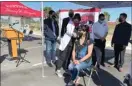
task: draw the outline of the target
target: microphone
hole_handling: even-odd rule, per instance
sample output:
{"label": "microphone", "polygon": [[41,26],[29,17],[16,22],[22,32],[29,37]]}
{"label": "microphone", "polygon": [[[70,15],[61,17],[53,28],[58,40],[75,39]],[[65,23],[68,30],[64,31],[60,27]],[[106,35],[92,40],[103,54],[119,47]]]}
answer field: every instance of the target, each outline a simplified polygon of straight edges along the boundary
{"label": "microphone", "polygon": [[16,23],[12,23],[14,24],[12,25],[19,24],[19,22],[14,22]]}
{"label": "microphone", "polygon": [[9,24],[10,27],[16,24],[19,24],[19,21],[14,22],[16,23]]}
{"label": "microphone", "polygon": [[8,25],[11,26],[11,24]]}

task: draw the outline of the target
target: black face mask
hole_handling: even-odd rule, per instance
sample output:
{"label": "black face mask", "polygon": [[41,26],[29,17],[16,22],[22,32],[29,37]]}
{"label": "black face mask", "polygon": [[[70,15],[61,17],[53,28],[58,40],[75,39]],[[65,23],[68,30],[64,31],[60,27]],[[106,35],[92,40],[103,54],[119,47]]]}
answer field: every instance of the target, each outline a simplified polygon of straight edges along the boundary
{"label": "black face mask", "polygon": [[53,15],[52,18],[55,19],[56,17],[57,16]]}
{"label": "black face mask", "polygon": [[78,39],[82,37],[83,33],[79,32],[77,34],[78,36],[77,37]]}
{"label": "black face mask", "polygon": [[122,22],[123,21],[120,17],[119,20],[119,22]]}
{"label": "black face mask", "polygon": [[73,13],[69,13],[69,17],[72,18],[74,14]]}

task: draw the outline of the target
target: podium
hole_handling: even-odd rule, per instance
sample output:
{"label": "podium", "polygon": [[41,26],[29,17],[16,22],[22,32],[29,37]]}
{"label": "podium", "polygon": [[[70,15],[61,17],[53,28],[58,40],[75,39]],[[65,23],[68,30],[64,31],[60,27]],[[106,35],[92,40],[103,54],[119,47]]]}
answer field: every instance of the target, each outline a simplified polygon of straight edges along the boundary
{"label": "podium", "polygon": [[[7,38],[8,42],[9,46],[8,44],[9,52],[10,56],[14,59],[18,57],[18,51],[17,44],[20,44],[21,43],[23,38],[24,38],[24,34],[20,32],[17,31],[17,30],[10,28],[5,28],[1,31],[4,31],[2,32],[5,38]],[[18,36],[19,34],[19,38]]]}

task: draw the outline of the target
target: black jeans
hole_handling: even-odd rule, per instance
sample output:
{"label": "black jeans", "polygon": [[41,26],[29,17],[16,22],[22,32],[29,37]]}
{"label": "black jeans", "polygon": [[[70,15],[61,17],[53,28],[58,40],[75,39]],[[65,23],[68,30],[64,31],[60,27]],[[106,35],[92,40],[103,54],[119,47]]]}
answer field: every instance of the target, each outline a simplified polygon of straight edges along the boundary
{"label": "black jeans", "polygon": [[92,58],[92,65],[95,65],[97,60],[96,56],[95,49],[93,49]]}
{"label": "black jeans", "polygon": [[56,62],[56,70],[59,70],[63,67],[64,70],[68,69],[68,65],[69,66],[72,55],[73,46],[69,45],[68,44],[64,51],[58,50],[57,49],[57,54],[58,60]]}
{"label": "black jeans", "polygon": [[[102,41],[101,39],[95,39],[95,46],[99,48],[102,54],[100,55],[102,55],[101,58],[101,63],[104,64],[105,60],[105,48],[106,40]],[[97,56],[96,54],[95,56]],[[95,51],[96,53],[96,50]],[[97,60],[97,57],[96,58]]]}
{"label": "black jeans", "polygon": [[114,46],[115,56],[115,66],[119,68],[123,66],[124,62],[124,57],[126,49],[126,47],[124,47],[124,46],[119,44],[115,44]]}

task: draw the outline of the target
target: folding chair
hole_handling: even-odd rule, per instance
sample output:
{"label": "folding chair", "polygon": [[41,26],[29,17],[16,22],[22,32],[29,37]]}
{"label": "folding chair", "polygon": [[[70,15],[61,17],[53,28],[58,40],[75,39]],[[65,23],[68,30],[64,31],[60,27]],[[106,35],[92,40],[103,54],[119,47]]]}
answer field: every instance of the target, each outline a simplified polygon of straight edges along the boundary
{"label": "folding chair", "polygon": [[[90,71],[90,76],[87,71],[89,71],[88,67],[86,70],[79,71],[81,72],[79,73],[82,73],[83,80],[84,84],[84,86],[91,86],[90,85],[90,81],[93,74],[93,72],[95,72],[98,78],[100,83],[101,83],[101,80],[97,71],[97,61],[95,65],[96,66],[91,66]],[[89,77],[88,84],[86,85],[85,78],[85,76]],[[100,85],[98,86],[103,86],[101,85]]]}
{"label": "folding chair", "polygon": [[[97,71],[97,67],[98,63],[96,58],[96,61],[96,63],[91,65],[90,69],[88,68],[85,70],[80,71],[85,75],[81,77],[83,77],[84,86],[91,86],[90,85],[90,81],[92,77],[93,73],[94,72],[95,72],[97,76],[100,83],[101,83],[102,85],[101,80]],[[88,84],[86,85],[85,80],[85,76],[89,77]],[[92,56],[92,61],[93,59],[94,58],[95,59],[94,57],[96,57],[95,50],[94,48],[94,51],[92,52],[94,52]],[[87,71],[91,72],[90,73],[89,75]],[[100,84],[100,86],[101,86],[101,85]]]}

